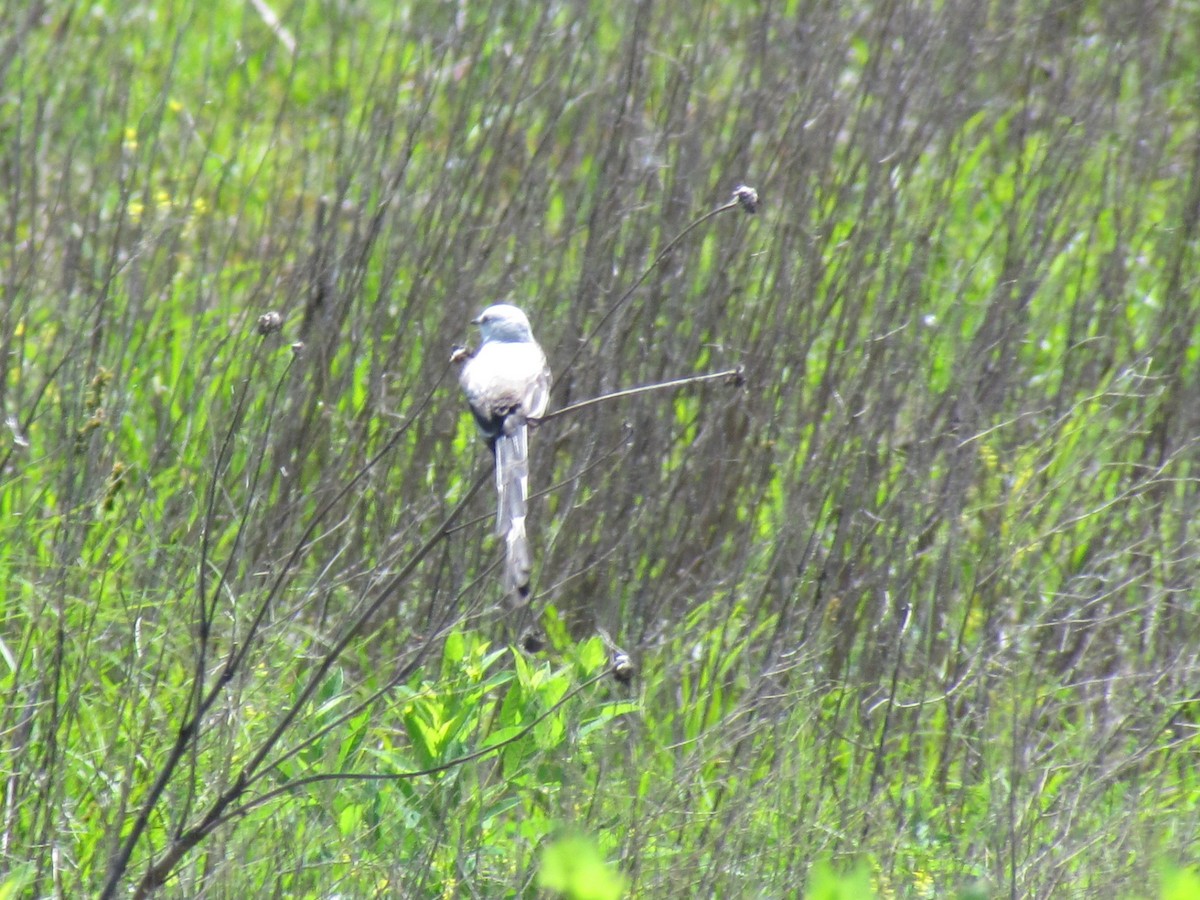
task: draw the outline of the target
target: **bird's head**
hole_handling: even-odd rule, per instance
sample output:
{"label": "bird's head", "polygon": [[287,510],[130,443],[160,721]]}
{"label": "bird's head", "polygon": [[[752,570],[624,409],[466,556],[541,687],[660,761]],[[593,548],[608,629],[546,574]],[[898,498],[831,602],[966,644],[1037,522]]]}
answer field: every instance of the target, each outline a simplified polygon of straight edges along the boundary
{"label": "bird's head", "polygon": [[472,322],[480,327],[482,341],[515,342],[532,341],[532,332],[528,317],[518,308],[508,304],[496,304],[487,308]]}

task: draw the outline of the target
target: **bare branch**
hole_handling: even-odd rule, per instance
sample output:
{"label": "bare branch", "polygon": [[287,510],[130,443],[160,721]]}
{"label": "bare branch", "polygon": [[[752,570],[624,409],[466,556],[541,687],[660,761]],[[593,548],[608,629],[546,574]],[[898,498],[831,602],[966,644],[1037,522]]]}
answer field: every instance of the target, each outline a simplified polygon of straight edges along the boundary
{"label": "bare branch", "polygon": [[578,346],[560,373],[559,377],[572,369],[580,354],[584,345],[592,341],[601,329],[618,309],[622,307],[649,276],[684,238],[701,225],[721,214],[740,207],[746,212],[751,214],[757,210],[758,196],[756,191],[740,184],[734,191],[731,200],[700,216],[690,223],[665,245],[641,274],[604,313],[592,328],[580,341]]}
{"label": "bare branch", "polygon": [[296,41],[290,30],[283,25],[274,10],[267,4],[266,0],[251,0],[251,4],[265,24],[290,54],[294,56],[296,52]]}
{"label": "bare branch", "polygon": [[744,369],[739,366],[733,369],[701,375],[685,377],[668,381],[623,390],[588,399],[550,412],[536,420],[536,424],[541,424],[562,416],[605,402],[660,390],[680,388],[717,380],[724,380],[728,383],[738,385],[744,383]]}

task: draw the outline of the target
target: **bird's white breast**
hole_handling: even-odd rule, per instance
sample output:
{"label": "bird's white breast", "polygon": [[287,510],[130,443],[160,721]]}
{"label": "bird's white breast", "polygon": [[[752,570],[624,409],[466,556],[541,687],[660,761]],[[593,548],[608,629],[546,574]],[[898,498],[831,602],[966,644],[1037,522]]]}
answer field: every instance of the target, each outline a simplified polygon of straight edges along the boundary
{"label": "bird's white breast", "polygon": [[544,353],[535,342],[502,342],[490,341],[484,343],[463,368],[460,379],[465,393],[473,406],[481,410],[495,410],[520,405],[527,416],[536,418],[544,413],[548,400],[549,380]]}

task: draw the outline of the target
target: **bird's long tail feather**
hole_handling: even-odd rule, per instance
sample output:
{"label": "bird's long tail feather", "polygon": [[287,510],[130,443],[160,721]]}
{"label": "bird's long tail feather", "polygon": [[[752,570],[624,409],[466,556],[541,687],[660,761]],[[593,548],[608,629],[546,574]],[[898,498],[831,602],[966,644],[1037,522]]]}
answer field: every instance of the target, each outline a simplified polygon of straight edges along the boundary
{"label": "bird's long tail feather", "polygon": [[510,414],[495,442],[495,464],[498,501],[497,518],[497,535],[506,538],[505,584],[523,600],[528,595],[532,561],[525,529],[526,507],[528,484],[528,428],[523,416]]}

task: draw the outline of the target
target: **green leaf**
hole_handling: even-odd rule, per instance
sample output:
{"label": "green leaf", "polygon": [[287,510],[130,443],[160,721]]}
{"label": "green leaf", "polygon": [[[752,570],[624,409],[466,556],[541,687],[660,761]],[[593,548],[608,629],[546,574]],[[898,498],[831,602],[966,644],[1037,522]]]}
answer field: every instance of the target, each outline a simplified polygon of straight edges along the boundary
{"label": "green leaf", "polygon": [[487,735],[480,743],[478,749],[482,750],[499,745],[513,738],[524,730],[524,726],[514,725],[510,725],[501,727]]}
{"label": "green leaf", "polygon": [[444,671],[448,672],[456,664],[462,661],[466,654],[466,643],[463,634],[459,631],[453,631],[446,638],[443,654]]}
{"label": "green leaf", "polygon": [[619,716],[629,713],[639,712],[641,708],[640,703],[632,701],[620,701],[603,705],[598,711],[595,718],[581,725],[578,730],[579,737],[583,738],[592,732],[606,725]]}
{"label": "green leaf", "polygon": [[34,868],[31,864],[15,868],[13,873],[7,879],[0,883],[0,900],[14,900],[21,895],[24,889],[32,879]]}
{"label": "green leaf", "polygon": [[1172,868],[1164,869],[1162,877],[1161,900],[1200,900],[1200,871],[1193,868]]}
{"label": "green leaf", "polygon": [[625,878],[607,862],[594,842],[584,836],[569,836],[554,841],[544,848],[538,878],[538,886],[544,890],[552,891],[571,900],[619,900],[625,889]]}
{"label": "green leaf", "polygon": [[578,661],[583,677],[589,677],[602,667],[607,664],[608,654],[603,642],[596,636],[579,644],[576,651]]}
{"label": "green leaf", "polygon": [[344,835],[352,834],[358,830],[363,818],[364,808],[361,804],[351,803],[344,807],[341,811],[338,817],[338,825],[340,832]]}
{"label": "green leaf", "polygon": [[808,888],[805,895],[808,900],[867,900],[876,896],[871,880],[869,869],[864,865],[859,865],[849,872],[842,874],[837,873],[827,860],[817,861],[811,870]]}

